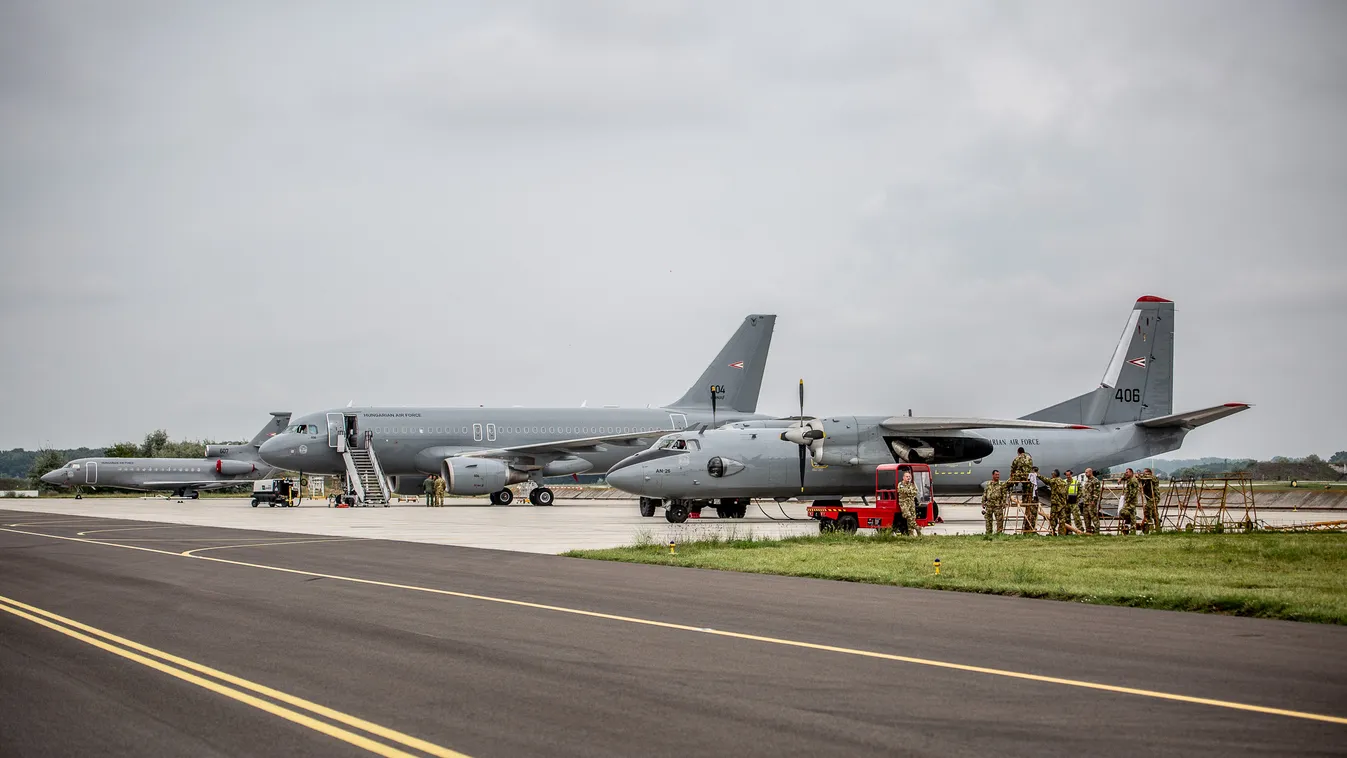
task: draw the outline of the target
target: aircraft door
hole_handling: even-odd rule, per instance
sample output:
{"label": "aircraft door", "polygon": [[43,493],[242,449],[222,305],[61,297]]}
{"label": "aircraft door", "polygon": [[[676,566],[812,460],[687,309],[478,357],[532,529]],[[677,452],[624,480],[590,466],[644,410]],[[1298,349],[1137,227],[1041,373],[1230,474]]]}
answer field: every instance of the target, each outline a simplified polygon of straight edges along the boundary
{"label": "aircraft door", "polygon": [[492,423],[487,423],[486,426],[486,432],[487,440],[492,442],[496,441],[496,426]]}
{"label": "aircraft door", "polygon": [[479,442],[483,440],[483,425],[480,423],[475,423],[472,425],[473,431],[473,437],[474,441]]}
{"label": "aircraft door", "polygon": [[687,429],[687,420],[685,414],[677,413],[670,413],[671,427],[675,431]]}
{"label": "aircraft door", "polygon": [[90,462],[85,465],[86,484],[97,484],[98,465],[97,462]]}
{"label": "aircraft door", "polygon": [[340,453],[345,452],[344,441],[345,443],[345,419],[343,414],[339,413],[330,413],[326,415],[328,430],[328,441],[329,447],[335,449]]}
{"label": "aircraft door", "polygon": [[917,489],[916,508],[916,513],[919,521],[934,520],[935,513],[927,513],[931,506],[932,496],[931,475],[930,471],[917,470],[913,472],[913,482]]}

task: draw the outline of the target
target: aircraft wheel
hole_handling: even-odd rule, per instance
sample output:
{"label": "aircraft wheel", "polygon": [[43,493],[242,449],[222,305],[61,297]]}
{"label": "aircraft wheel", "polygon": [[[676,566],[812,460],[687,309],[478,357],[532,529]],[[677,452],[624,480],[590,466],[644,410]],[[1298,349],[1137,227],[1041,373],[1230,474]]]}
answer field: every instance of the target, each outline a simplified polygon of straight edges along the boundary
{"label": "aircraft wheel", "polygon": [[679,503],[674,503],[667,507],[665,513],[666,520],[671,523],[682,523],[687,520],[689,511],[686,505]]}
{"label": "aircraft wheel", "polygon": [[255,498],[254,497],[251,501],[251,507],[257,508],[259,504],[259,501]]}
{"label": "aircraft wheel", "polygon": [[493,504],[509,506],[514,501],[514,495],[512,491],[507,488],[492,494],[492,500]]}
{"label": "aircraft wheel", "polygon": [[654,517],[656,506],[652,499],[645,497],[641,497],[639,500],[639,506],[641,517]]}
{"label": "aircraft wheel", "polygon": [[750,501],[747,499],[741,499],[738,505],[731,515],[735,518],[742,519],[746,517],[747,509]]}
{"label": "aircraft wheel", "polygon": [[730,511],[723,507],[716,507],[716,514],[719,519],[725,519],[730,518]]}
{"label": "aircraft wheel", "polygon": [[848,534],[854,534],[858,529],[858,517],[854,514],[848,513],[844,513],[839,515],[836,528],[841,531]]}
{"label": "aircraft wheel", "polygon": [[547,488],[537,488],[531,493],[530,498],[535,505],[542,506],[552,506],[554,503],[554,495],[553,491]]}
{"label": "aircraft wheel", "polygon": [[75,498],[77,500],[82,499],[82,494],[78,493],[77,492],[74,496],[74,500]]}

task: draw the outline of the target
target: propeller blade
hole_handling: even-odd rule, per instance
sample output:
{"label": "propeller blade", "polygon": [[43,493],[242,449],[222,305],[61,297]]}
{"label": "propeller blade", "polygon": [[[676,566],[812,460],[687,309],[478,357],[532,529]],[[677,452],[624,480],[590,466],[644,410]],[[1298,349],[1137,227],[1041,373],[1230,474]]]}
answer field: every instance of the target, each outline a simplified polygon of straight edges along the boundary
{"label": "propeller blade", "polygon": [[804,416],[804,383],[802,377],[799,381],[799,390],[798,388],[799,398],[800,416],[802,420]]}
{"label": "propeller blade", "polygon": [[799,458],[800,490],[803,494],[805,490],[804,481],[806,469],[806,458],[807,454],[805,446],[798,447]]}

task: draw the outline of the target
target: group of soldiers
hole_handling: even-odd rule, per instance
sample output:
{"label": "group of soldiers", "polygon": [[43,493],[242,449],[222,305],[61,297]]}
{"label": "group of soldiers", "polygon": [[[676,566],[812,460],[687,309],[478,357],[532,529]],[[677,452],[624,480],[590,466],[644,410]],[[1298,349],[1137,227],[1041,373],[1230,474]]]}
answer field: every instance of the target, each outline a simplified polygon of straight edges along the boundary
{"label": "group of soldiers", "polygon": [[444,505],[444,496],[446,493],[446,485],[443,479],[437,475],[428,476],[423,484],[423,492],[425,493],[427,505],[431,507],[438,507]]}
{"label": "group of soldiers", "polygon": [[[986,534],[1004,533],[1006,514],[1010,492],[1017,492],[1024,507],[1021,532],[1037,532],[1039,509],[1035,490],[1040,482],[1048,486],[1050,495],[1049,535],[1064,535],[1070,532],[1081,534],[1098,534],[1100,526],[1100,504],[1104,482],[1095,475],[1092,468],[1086,468],[1084,480],[1077,480],[1070,469],[1063,473],[1055,469],[1050,477],[1040,478],[1030,455],[1021,447],[1011,466],[1009,481],[1001,480],[999,471],[995,471],[983,494],[982,503]],[[1136,531],[1157,532],[1161,530],[1159,511],[1160,486],[1150,467],[1138,475],[1129,467],[1120,479],[1123,486],[1122,503],[1119,510],[1119,532],[1128,535]],[[1139,500],[1145,496],[1144,516],[1142,522],[1136,522],[1136,511]]]}

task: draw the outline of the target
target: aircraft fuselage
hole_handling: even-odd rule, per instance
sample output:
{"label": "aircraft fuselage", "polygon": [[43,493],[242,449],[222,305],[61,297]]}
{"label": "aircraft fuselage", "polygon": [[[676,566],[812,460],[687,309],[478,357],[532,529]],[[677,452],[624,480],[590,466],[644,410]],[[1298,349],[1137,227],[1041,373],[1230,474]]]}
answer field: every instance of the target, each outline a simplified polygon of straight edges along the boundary
{"label": "aircraft fuselage", "polygon": [[[632,494],[661,499],[775,498],[871,495],[875,490],[874,470],[880,459],[864,455],[862,464],[817,466],[807,457],[804,491],[800,490],[798,445],[779,439],[780,431],[769,429],[722,429],[677,435],[697,450],[648,450],[624,460],[608,472],[607,483]],[[994,469],[1008,479],[1010,464],[1022,446],[1045,475],[1055,468],[1080,473],[1087,467],[1104,468],[1178,449],[1186,432],[1176,429],[1145,429],[1129,424],[1083,430],[981,429],[976,434],[992,445],[992,452],[977,460],[931,466],[937,495],[978,495]],[[716,478],[707,470],[712,458],[720,458],[724,474]],[[889,451],[886,462],[900,462]]]}
{"label": "aircraft fuselage", "polygon": [[[344,461],[336,448],[337,436],[348,432],[348,418],[354,421],[354,436],[362,439],[365,432],[372,431],[374,451],[385,474],[392,476],[422,476],[439,472],[442,459],[473,451],[650,430],[652,439],[668,432],[713,421],[709,411],[662,408],[421,408],[369,407],[336,409],[295,418],[291,428],[304,427],[305,433],[287,431],[266,441],[259,451],[265,462],[284,469],[337,475],[345,471]],[[591,471],[602,472],[650,442],[608,443],[568,453],[592,463]],[[740,420],[764,420],[769,416],[725,410],[714,415],[717,424]]]}

